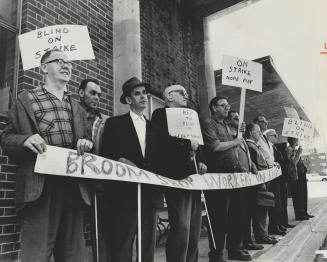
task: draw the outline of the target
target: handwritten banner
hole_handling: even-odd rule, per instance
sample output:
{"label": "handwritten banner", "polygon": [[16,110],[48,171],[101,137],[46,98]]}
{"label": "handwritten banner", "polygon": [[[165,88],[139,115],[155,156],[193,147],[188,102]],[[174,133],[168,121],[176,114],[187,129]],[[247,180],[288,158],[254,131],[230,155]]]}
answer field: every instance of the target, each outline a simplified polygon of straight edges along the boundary
{"label": "handwritten banner", "polygon": [[141,169],[108,159],[91,154],[85,154],[82,156],[78,156],[75,150],[66,149],[58,147],[47,146],[47,150],[43,155],[38,155],[35,167],[35,172],[44,174],[85,178],[111,180],[149,184],[177,188],[183,189],[196,190],[230,189],[247,187],[264,183],[272,180],[281,175],[281,171],[276,167],[267,170],[261,171],[256,175],[249,173],[209,173],[202,175],[193,175],[181,180],[173,180]]}
{"label": "handwritten banner", "polygon": [[295,118],[285,118],[282,132],[282,136],[288,137],[292,137],[300,139],[306,139],[308,140],[313,138],[314,132],[314,128],[312,124],[312,123]]}
{"label": "handwritten banner", "polygon": [[20,49],[23,65],[23,69],[26,70],[40,66],[40,60],[43,54],[47,51],[55,48],[64,51],[68,56],[70,60],[94,59],[95,58],[90,39],[87,27],[80,25],[53,25],[25,33],[18,36]]}
{"label": "handwritten banner", "polygon": [[196,140],[200,145],[204,144],[197,112],[191,109],[183,108],[167,108],[166,110],[168,129],[169,134],[172,136],[185,139]]}
{"label": "handwritten banner", "polygon": [[253,90],[255,91],[262,92],[262,64],[255,62],[242,58],[234,57],[225,55],[223,56],[222,73],[222,84],[232,86]]}

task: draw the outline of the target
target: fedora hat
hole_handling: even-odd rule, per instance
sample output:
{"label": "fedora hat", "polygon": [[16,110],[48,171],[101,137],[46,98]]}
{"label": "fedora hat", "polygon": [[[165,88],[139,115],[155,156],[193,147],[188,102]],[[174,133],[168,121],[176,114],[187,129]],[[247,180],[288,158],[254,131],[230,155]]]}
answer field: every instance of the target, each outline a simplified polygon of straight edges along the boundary
{"label": "fedora hat", "polygon": [[132,90],[137,87],[141,86],[145,87],[145,88],[148,93],[150,86],[150,84],[143,82],[136,77],[132,77],[123,84],[122,89],[123,92],[120,98],[120,102],[123,104],[127,104],[125,97],[130,96]]}

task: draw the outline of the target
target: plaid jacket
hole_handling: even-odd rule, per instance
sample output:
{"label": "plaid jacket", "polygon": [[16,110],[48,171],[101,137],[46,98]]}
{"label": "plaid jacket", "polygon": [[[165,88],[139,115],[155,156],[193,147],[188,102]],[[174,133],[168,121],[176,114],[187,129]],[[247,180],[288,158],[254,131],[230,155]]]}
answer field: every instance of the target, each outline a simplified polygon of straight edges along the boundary
{"label": "plaid jacket", "polygon": [[[19,209],[23,207],[24,203],[33,201],[39,198],[42,192],[44,184],[44,176],[34,173],[34,169],[36,156],[33,152],[23,146],[24,141],[30,136],[37,133],[40,133],[34,114],[28,95],[28,91],[24,90],[18,96],[16,101],[11,108],[9,112],[8,122],[5,128],[0,134],[0,142],[4,153],[10,157],[13,161],[17,162],[18,166],[16,186],[16,207]],[[85,110],[82,109],[77,101],[71,99],[70,101],[72,109],[73,121],[73,135],[74,133],[73,144],[76,146],[78,139],[85,138],[91,139],[91,127],[87,125]],[[79,182],[79,184],[82,197],[85,203],[90,205],[90,198],[89,191],[84,183]]]}

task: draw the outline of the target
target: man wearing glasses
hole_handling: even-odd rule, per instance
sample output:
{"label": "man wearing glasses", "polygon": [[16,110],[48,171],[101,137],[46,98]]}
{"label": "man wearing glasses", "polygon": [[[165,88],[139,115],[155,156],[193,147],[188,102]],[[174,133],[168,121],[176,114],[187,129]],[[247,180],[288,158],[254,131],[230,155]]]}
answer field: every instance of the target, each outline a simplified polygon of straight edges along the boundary
{"label": "man wearing glasses", "polygon": [[[213,240],[210,234],[209,239],[209,245],[210,249],[209,256],[210,262],[224,262],[223,251],[225,247],[225,237],[227,233],[227,242],[226,247],[228,250],[228,258],[233,260],[248,261],[252,259],[248,252],[242,249],[243,229],[242,221],[244,217],[243,210],[242,194],[240,189],[231,189],[227,190],[207,190],[206,195],[207,205],[210,218],[212,222]],[[208,169],[210,173],[223,173],[244,172],[245,169],[249,171],[249,166],[245,167],[239,157],[239,147],[243,145],[241,139],[234,137],[230,127],[226,121],[227,116],[231,106],[228,103],[228,98],[224,96],[219,96],[212,99],[209,105],[211,114],[211,118],[205,121],[203,127],[204,142],[207,148],[207,153]],[[213,239],[215,241],[216,248],[214,248]]]}
{"label": "man wearing glasses", "polygon": [[[152,115],[153,136],[154,136],[152,157],[151,161],[154,171],[163,176],[176,180],[183,179],[192,174],[196,174],[194,156],[198,162],[198,169],[200,174],[206,173],[206,167],[201,158],[201,154],[198,149],[199,145],[196,141],[173,137],[169,135],[167,121],[166,108],[183,108],[187,107],[188,99],[188,95],[184,87],[180,85],[172,85],[165,89],[163,95],[166,103],[166,107],[155,110]],[[166,258],[167,262],[194,262],[198,261],[198,242],[200,237],[201,227],[201,197],[199,191],[195,191],[171,188],[165,188],[164,193],[167,203],[170,228],[168,238],[166,244]]]}
{"label": "man wearing glasses", "polygon": [[47,145],[76,149],[79,155],[92,149],[93,145],[91,141],[91,129],[86,124],[86,117],[85,112],[80,106],[78,102],[71,99],[67,92],[67,84],[71,77],[72,65],[62,51],[55,49],[47,52],[42,56],[40,70],[44,74],[45,82],[44,86],[29,90],[24,90],[19,94],[16,102],[10,110],[8,122],[4,130],[0,135],[2,149],[10,158],[17,161],[18,165],[16,188],[16,206],[21,229],[21,259],[28,262],[43,261],[49,261],[53,254],[55,261],[68,262],[85,261],[85,243],[83,231],[83,199],[88,205],[90,201],[86,187],[76,178],[60,177],[34,173],[36,154],[41,154],[46,151]]}

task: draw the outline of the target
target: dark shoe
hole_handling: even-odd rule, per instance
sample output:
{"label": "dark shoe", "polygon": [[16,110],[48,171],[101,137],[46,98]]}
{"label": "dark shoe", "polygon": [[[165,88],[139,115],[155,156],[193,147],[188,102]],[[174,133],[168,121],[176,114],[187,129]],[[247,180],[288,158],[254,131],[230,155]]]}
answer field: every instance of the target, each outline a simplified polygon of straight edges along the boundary
{"label": "dark shoe", "polygon": [[287,228],[282,225],[278,225],[277,228],[281,231],[287,232]]}
{"label": "dark shoe", "polygon": [[313,218],[314,216],[315,215],[311,215],[307,213],[304,215],[309,218]]}
{"label": "dark shoe", "polygon": [[298,221],[309,220],[309,217],[303,216],[299,216],[301,217],[297,217],[294,219]]}
{"label": "dark shoe", "polygon": [[246,261],[250,261],[252,260],[252,256],[247,252],[245,252],[242,250],[234,250],[232,251],[228,251],[228,259],[233,260]]}
{"label": "dark shoe", "polygon": [[257,244],[252,242],[252,243],[245,244],[244,247],[246,250],[260,250],[264,249],[264,246],[260,245]]}
{"label": "dark shoe", "polygon": [[226,262],[226,261],[223,257],[223,251],[210,251],[208,254],[209,258],[209,262]]}
{"label": "dark shoe", "polygon": [[256,242],[259,244],[275,244],[279,241],[274,238],[272,238],[268,236],[261,236],[263,237],[256,238]]}
{"label": "dark shoe", "polygon": [[277,227],[271,230],[268,230],[268,233],[274,235],[279,235],[283,236],[287,234],[285,233],[287,232],[279,230],[279,228]]}
{"label": "dark shoe", "polygon": [[282,225],[286,228],[293,228],[297,225],[287,224]]}

